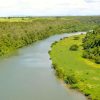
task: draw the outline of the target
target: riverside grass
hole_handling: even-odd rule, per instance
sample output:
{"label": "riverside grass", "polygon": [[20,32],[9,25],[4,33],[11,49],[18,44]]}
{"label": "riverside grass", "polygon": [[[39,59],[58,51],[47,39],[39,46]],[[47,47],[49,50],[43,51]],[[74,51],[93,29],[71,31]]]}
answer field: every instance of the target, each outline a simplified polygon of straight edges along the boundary
{"label": "riverside grass", "polygon": [[[94,100],[100,100],[100,65],[98,64],[96,64],[92,61],[86,59],[82,57],[83,50],[82,45],[82,39],[83,39],[85,35],[78,35],[79,39],[75,40],[74,37],[76,36],[74,36],[67,38],[63,38],[65,39],[58,41],[60,42],[53,43],[52,48],[50,52],[50,58],[51,56],[53,66],[56,71],[56,75],[60,78],[64,80],[68,85],[69,83],[72,89],[73,88],[74,88],[79,90],[87,96],[88,96],[89,99]],[[79,47],[77,51],[73,51],[69,50],[70,46],[74,44],[77,44]],[[68,83],[68,79],[70,78],[70,82]],[[67,79],[67,83],[66,81]]]}

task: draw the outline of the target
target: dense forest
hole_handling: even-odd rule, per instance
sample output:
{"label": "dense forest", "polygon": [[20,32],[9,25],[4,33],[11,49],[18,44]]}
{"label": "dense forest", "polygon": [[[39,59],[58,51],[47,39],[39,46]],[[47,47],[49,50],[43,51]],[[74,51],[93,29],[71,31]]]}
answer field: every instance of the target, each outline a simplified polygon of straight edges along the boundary
{"label": "dense forest", "polygon": [[30,17],[16,18],[9,18],[11,17],[5,18],[0,18],[0,56],[2,56],[10,53],[16,49],[32,43],[35,41],[40,40],[54,34],[64,33],[67,32],[67,33],[81,31],[87,31],[91,30],[95,27],[100,24],[100,16],[86,16],[82,17],[79,16],[75,17],[42,17],[34,18]]}
{"label": "dense forest", "polygon": [[84,50],[83,57],[86,58],[93,60],[97,63],[100,64],[100,26],[96,27],[93,31],[87,33],[84,39],[83,40],[83,46]]}

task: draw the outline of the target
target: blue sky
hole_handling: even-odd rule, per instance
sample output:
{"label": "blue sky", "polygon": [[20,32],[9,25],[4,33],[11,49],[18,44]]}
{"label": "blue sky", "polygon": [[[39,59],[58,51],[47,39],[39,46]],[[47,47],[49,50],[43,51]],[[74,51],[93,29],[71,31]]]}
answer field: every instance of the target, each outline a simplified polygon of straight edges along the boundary
{"label": "blue sky", "polygon": [[72,15],[100,15],[100,0],[0,0],[0,16],[27,16],[25,15],[30,16],[55,16]]}

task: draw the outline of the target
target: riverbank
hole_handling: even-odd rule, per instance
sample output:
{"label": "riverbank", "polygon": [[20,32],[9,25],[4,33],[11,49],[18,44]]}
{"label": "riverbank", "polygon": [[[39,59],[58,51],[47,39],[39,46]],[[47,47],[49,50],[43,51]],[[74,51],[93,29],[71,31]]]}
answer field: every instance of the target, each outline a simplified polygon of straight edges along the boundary
{"label": "riverbank", "polygon": [[[57,77],[65,81],[65,83],[70,85],[70,88],[77,89],[83,93],[88,97],[88,99],[96,100],[100,100],[100,94],[99,96],[100,90],[100,77],[99,79],[100,75],[100,70],[98,69],[100,69],[99,65],[92,62],[88,60],[83,58],[82,55],[83,50],[82,47],[82,39],[83,39],[85,35],[79,35],[77,40],[76,38],[75,40],[75,36],[70,37],[66,38],[63,39],[58,42],[53,43],[52,48],[52,49],[53,50],[49,51],[51,59],[52,59],[53,68],[55,69]],[[70,46],[74,44],[77,44],[79,47],[77,51],[73,51],[69,50]]]}
{"label": "riverbank", "polygon": [[11,53],[19,48],[26,46],[33,43],[34,42],[44,39],[52,35],[57,34],[66,33],[82,31],[86,31],[91,30],[100,23],[96,22],[96,21],[100,19],[100,17],[92,16],[93,17],[86,16],[82,17],[78,16],[76,17],[25,17],[19,18],[21,17],[15,18],[17,17],[0,18],[0,56],[10,55]]}

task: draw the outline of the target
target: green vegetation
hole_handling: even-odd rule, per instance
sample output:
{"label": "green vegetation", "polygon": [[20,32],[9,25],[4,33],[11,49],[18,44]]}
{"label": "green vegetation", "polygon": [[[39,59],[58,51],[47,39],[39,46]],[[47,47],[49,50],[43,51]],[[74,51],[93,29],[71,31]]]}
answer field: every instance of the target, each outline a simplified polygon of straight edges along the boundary
{"label": "green vegetation", "polygon": [[[76,36],[73,36],[68,38],[64,38],[64,39],[59,41],[52,45],[52,49],[50,53],[50,56],[52,60],[53,67],[55,70],[56,74],[58,77],[59,78],[65,81],[65,83],[70,85],[71,88],[77,89],[81,91],[83,93],[91,100],[91,99],[94,100],[100,100],[100,65],[93,62],[93,61],[86,59],[82,57],[84,50],[82,45],[82,41],[88,34],[86,36],[84,35],[79,35],[78,37],[80,38],[76,39],[75,38]],[[74,44],[77,44],[79,47],[77,51],[73,51],[69,50],[70,46]]]}
{"label": "green vegetation", "polygon": [[72,51],[77,51],[79,47],[78,46],[77,44],[75,44],[71,45],[72,46],[68,49]]}
{"label": "green vegetation", "polygon": [[96,27],[92,32],[88,32],[84,39],[83,40],[83,47],[85,51],[84,50],[83,57],[86,58],[90,59],[93,60],[91,59],[95,60],[96,63],[100,64],[100,26]]}
{"label": "green vegetation", "polygon": [[82,17],[78,16],[74,17],[69,16],[71,17],[36,17],[38,18],[32,17],[15,18],[11,17],[5,18],[0,18],[0,56],[3,56],[10,53],[18,48],[20,48],[27,45],[32,43],[38,40],[40,40],[48,37],[54,34],[60,33],[64,33],[66,32],[71,33],[69,32],[86,31],[91,30],[99,24],[100,24],[100,16],[86,16]]}
{"label": "green vegetation", "polygon": [[80,37],[76,36],[75,35],[74,40],[79,40],[79,38]]}

